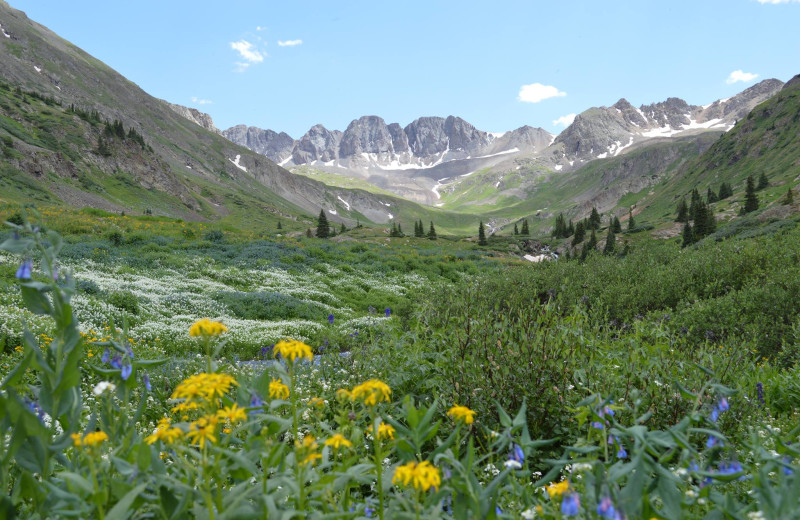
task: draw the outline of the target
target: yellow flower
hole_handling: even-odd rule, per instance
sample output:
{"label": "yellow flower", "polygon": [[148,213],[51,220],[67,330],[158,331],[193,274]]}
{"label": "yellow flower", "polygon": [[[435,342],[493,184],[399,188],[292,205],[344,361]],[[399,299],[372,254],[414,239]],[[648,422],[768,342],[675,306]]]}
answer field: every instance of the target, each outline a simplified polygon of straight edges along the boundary
{"label": "yellow flower", "polygon": [[237,422],[246,420],[247,416],[245,410],[234,403],[232,406],[223,408],[217,412],[217,417],[220,419],[226,419],[234,424]]}
{"label": "yellow flower", "polygon": [[216,427],[218,423],[218,420],[216,416],[204,416],[190,424],[190,430],[187,435],[191,441],[195,442],[199,445],[201,449],[205,447],[206,442],[213,443],[217,441],[215,434]]}
{"label": "yellow flower", "polygon": [[447,415],[451,416],[456,422],[462,422],[468,425],[473,423],[476,412],[464,406],[455,405],[448,411]]}
{"label": "yellow flower", "polygon": [[189,334],[193,337],[204,336],[217,336],[229,330],[222,322],[212,321],[207,318],[203,318],[192,325],[189,330]]}
{"label": "yellow flower", "polygon": [[378,427],[377,439],[380,440],[388,439],[390,440],[394,440],[395,428],[390,425],[381,422]]}
{"label": "yellow flower", "polygon": [[198,400],[210,401],[216,397],[221,397],[230,391],[231,387],[238,384],[232,376],[226,374],[208,373],[201,373],[189,377],[180,383],[175,389],[172,395],[172,399],[186,399],[187,401]]}
{"label": "yellow flower", "polygon": [[296,454],[299,466],[313,465],[316,460],[321,459],[321,454],[318,453],[318,445],[313,436],[308,435],[303,438],[302,444],[300,441],[295,441]]}
{"label": "yellow flower", "polygon": [[338,389],[336,392],[336,398],[342,401],[348,400],[352,400],[353,398],[352,394],[349,390],[343,389]]}
{"label": "yellow flower", "polygon": [[375,405],[380,402],[390,402],[391,391],[390,387],[381,381],[376,379],[372,379],[353,388],[351,395],[352,400],[359,400],[363,401],[365,405],[370,406]]}
{"label": "yellow flower", "polygon": [[108,435],[104,431],[89,432],[84,436],[82,436],[78,433],[70,434],[75,447],[88,447],[93,448],[98,446],[105,441],[109,439]]}
{"label": "yellow flower", "polygon": [[276,399],[287,399],[290,394],[289,388],[278,379],[272,379],[269,385],[269,397]]}
{"label": "yellow flower", "polygon": [[570,489],[569,481],[565,480],[564,481],[547,486],[546,490],[550,498],[555,498],[559,497]]}
{"label": "yellow flower", "polygon": [[413,461],[396,468],[392,481],[393,483],[405,486],[412,486],[415,490],[427,491],[432,488],[437,489],[441,483],[440,471],[428,461],[424,461],[419,463]]}
{"label": "yellow flower", "polygon": [[335,449],[339,449],[343,447],[349,448],[353,446],[352,442],[347,439],[343,436],[338,433],[327,439],[324,443],[325,446],[331,446]]}
{"label": "yellow flower", "polygon": [[325,402],[322,398],[318,397],[314,397],[309,400],[308,405],[316,407],[320,408],[324,408]]}
{"label": "yellow flower", "polygon": [[167,444],[171,444],[177,440],[183,435],[183,431],[177,427],[172,427],[170,419],[165,417],[161,419],[154,433],[145,438],[145,441],[149,446],[160,440]]}
{"label": "yellow flower", "polygon": [[311,347],[304,343],[293,339],[280,340],[274,347],[275,358],[279,355],[293,362],[298,358],[305,358],[310,361],[313,359]]}

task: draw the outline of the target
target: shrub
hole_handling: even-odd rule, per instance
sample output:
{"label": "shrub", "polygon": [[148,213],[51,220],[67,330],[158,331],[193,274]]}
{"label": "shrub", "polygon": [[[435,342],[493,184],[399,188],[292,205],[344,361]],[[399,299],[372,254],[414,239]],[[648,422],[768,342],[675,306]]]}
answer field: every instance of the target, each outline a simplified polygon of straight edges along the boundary
{"label": "shrub", "polygon": [[136,296],[131,291],[115,291],[108,294],[107,299],[108,303],[120,309],[128,312],[134,315],[138,315],[140,311],[139,302]]}

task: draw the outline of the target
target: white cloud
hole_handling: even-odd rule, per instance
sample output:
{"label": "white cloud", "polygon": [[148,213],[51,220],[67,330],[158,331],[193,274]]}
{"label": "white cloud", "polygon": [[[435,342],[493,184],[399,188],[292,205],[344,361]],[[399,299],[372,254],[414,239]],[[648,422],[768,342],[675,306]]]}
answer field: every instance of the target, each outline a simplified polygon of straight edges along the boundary
{"label": "white cloud", "polygon": [[191,99],[193,103],[200,105],[212,104],[213,103],[211,100],[203,99],[193,96]]}
{"label": "white cloud", "polygon": [[795,3],[800,3],[800,0],[756,0],[761,4],[772,4]]}
{"label": "white cloud", "polygon": [[230,43],[231,48],[237,51],[245,61],[252,63],[261,63],[264,59],[264,55],[251,43],[245,40],[241,40],[239,41]]}
{"label": "white cloud", "polygon": [[576,117],[576,113],[571,113],[553,120],[553,125],[558,126],[562,125],[566,127],[572,123]]}
{"label": "white cloud", "polygon": [[741,70],[738,70],[731,72],[726,81],[727,84],[733,84],[737,82],[749,82],[757,78],[759,74],[749,73],[744,72]]}
{"label": "white cloud", "polygon": [[300,39],[295,39],[297,40],[293,40],[279,41],[277,42],[280,47],[295,46],[302,44],[304,42]]}
{"label": "white cloud", "polygon": [[235,66],[234,71],[239,73],[243,73],[244,72],[248,69],[250,65],[249,63],[239,62],[235,62],[234,64]]}
{"label": "white cloud", "polygon": [[555,86],[549,86],[537,83],[527,85],[523,85],[520,89],[518,97],[519,101],[531,103],[537,103],[543,100],[554,97],[562,97],[568,95],[564,92],[560,92]]}
{"label": "white cloud", "polygon": [[257,26],[255,30],[259,32],[265,30],[266,28],[261,26]]}

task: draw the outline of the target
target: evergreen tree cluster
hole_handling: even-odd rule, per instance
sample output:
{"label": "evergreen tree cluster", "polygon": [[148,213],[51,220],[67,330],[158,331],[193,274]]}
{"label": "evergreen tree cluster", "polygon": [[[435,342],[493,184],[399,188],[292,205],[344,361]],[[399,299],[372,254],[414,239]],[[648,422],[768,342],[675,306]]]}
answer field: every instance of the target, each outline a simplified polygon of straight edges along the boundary
{"label": "evergreen tree cluster", "polygon": [[[527,219],[523,219],[521,229],[518,234],[520,235],[529,236],[530,234],[529,228],[528,221]],[[515,225],[515,231],[516,229],[516,223]]]}
{"label": "evergreen tree cluster", "polygon": [[73,103],[67,110],[68,112],[77,115],[81,119],[93,126],[101,123],[102,119],[100,113],[95,109],[88,111],[75,106]]}
{"label": "evergreen tree cluster", "polygon": [[685,223],[682,235],[683,241],[683,248],[716,231],[716,220],[713,209],[710,204],[703,200],[697,189],[693,189],[691,196],[691,201],[687,210],[684,198],[681,200],[678,206],[678,212],[679,222]]}
{"label": "evergreen tree cluster", "polygon": [[425,232],[424,225],[421,219],[416,222],[415,223],[414,236],[417,238],[424,238],[425,236]]}
{"label": "evergreen tree cluster", "polygon": [[758,195],[757,197],[755,182],[751,174],[747,179],[746,183],[745,202],[743,210],[743,214],[751,212],[757,210],[759,206]]}
{"label": "evergreen tree cluster", "polygon": [[433,222],[431,220],[429,230],[427,236],[428,239],[432,240],[436,240],[437,236]]}
{"label": "evergreen tree cluster", "polygon": [[390,232],[390,236],[400,238],[405,236],[403,232],[400,224],[393,221],[392,226]]}
{"label": "evergreen tree cluster", "polygon": [[552,232],[552,236],[556,238],[567,238],[575,233],[575,229],[571,220],[567,224],[563,213],[560,213],[556,218],[555,224],[554,228]]}
{"label": "evergreen tree cluster", "polygon": [[126,132],[123,123],[115,119],[112,123],[106,122],[102,133],[98,140],[98,154],[105,156],[111,155],[111,149],[109,143],[110,139],[116,139],[121,141],[130,140],[140,145],[143,150],[148,150],[152,152],[152,148],[145,143],[143,136],[132,127]]}
{"label": "evergreen tree cluster", "polygon": [[318,219],[316,234],[317,238],[329,238],[330,234],[330,229],[329,222],[325,214],[324,210],[321,210]]}

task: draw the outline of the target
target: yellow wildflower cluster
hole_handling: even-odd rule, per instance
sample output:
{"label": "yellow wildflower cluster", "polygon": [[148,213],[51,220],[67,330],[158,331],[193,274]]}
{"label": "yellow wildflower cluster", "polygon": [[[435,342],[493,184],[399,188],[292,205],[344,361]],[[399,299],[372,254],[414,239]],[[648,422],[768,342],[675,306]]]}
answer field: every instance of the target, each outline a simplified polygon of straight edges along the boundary
{"label": "yellow wildflower cluster", "polygon": [[272,379],[269,385],[269,394],[270,398],[277,399],[286,399],[289,397],[290,393],[289,387],[284,384],[278,379]]}
{"label": "yellow wildflower cluster", "polygon": [[446,414],[452,417],[454,421],[463,423],[468,425],[473,423],[476,412],[464,406],[456,405],[449,409],[448,413]]}
{"label": "yellow wildflower cluster", "polygon": [[246,420],[247,416],[245,410],[234,403],[234,404],[228,407],[223,408],[217,411],[217,418],[221,420],[228,420],[232,424],[242,421]]}
{"label": "yellow wildflower cluster", "polygon": [[565,480],[558,483],[554,483],[548,486],[547,486],[546,490],[550,498],[557,498],[569,491],[570,487],[569,481]]}
{"label": "yellow wildflower cluster", "polygon": [[302,441],[295,441],[295,445],[298,463],[300,466],[313,465],[316,460],[321,459],[321,455],[318,451],[319,447],[314,437],[310,435],[306,435]]}
{"label": "yellow wildflower cluster", "polygon": [[339,449],[344,447],[349,448],[353,447],[352,442],[347,439],[339,433],[338,433],[327,439],[324,443],[325,446],[330,446],[335,449]]}
{"label": "yellow wildflower cluster", "polygon": [[440,470],[434,466],[428,461],[423,461],[419,463],[413,461],[396,468],[392,482],[396,484],[401,484],[404,486],[412,486],[419,491],[427,491],[432,488],[436,489],[440,486],[441,482]]}
{"label": "yellow wildflower cluster", "polygon": [[281,356],[293,363],[298,358],[305,358],[310,361],[314,358],[310,346],[300,341],[289,339],[278,341],[274,348],[274,353],[275,357]]}
{"label": "yellow wildflower cluster", "polygon": [[389,386],[380,380],[372,379],[354,387],[352,391],[347,394],[351,400],[359,400],[368,406],[373,406],[380,402],[389,402],[391,398],[391,390]]}
{"label": "yellow wildflower cluster", "polygon": [[224,332],[228,331],[228,329],[223,323],[211,320],[207,318],[204,318],[194,323],[190,328],[189,331],[190,336],[195,337],[201,336],[204,337],[216,336],[220,335]]}
{"label": "yellow wildflower cluster", "polygon": [[395,428],[390,425],[381,422],[378,426],[377,436],[376,436],[378,440],[383,440],[387,439],[390,440],[394,440]]}
{"label": "yellow wildflower cluster", "polygon": [[145,442],[150,445],[151,445],[160,440],[161,441],[167,444],[171,444],[182,437],[184,432],[179,427],[171,426],[171,422],[170,419],[165,417],[160,420],[156,429],[153,434],[150,435],[145,438]]}
{"label": "yellow wildflower cluster", "polygon": [[104,431],[89,432],[84,436],[78,433],[75,433],[71,435],[72,440],[75,447],[86,447],[93,448],[98,446],[109,439],[108,435]]}
{"label": "yellow wildflower cluster", "polygon": [[312,397],[308,402],[309,406],[312,406],[318,408],[322,408],[325,406],[325,402],[322,398],[318,397]]}
{"label": "yellow wildflower cluster", "polygon": [[211,402],[217,397],[221,397],[230,391],[231,387],[238,384],[232,376],[226,374],[208,373],[200,373],[189,377],[180,383],[175,389],[172,395],[172,399],[184,399],[188,401],[195,401],[199,400],[204,401]]}

